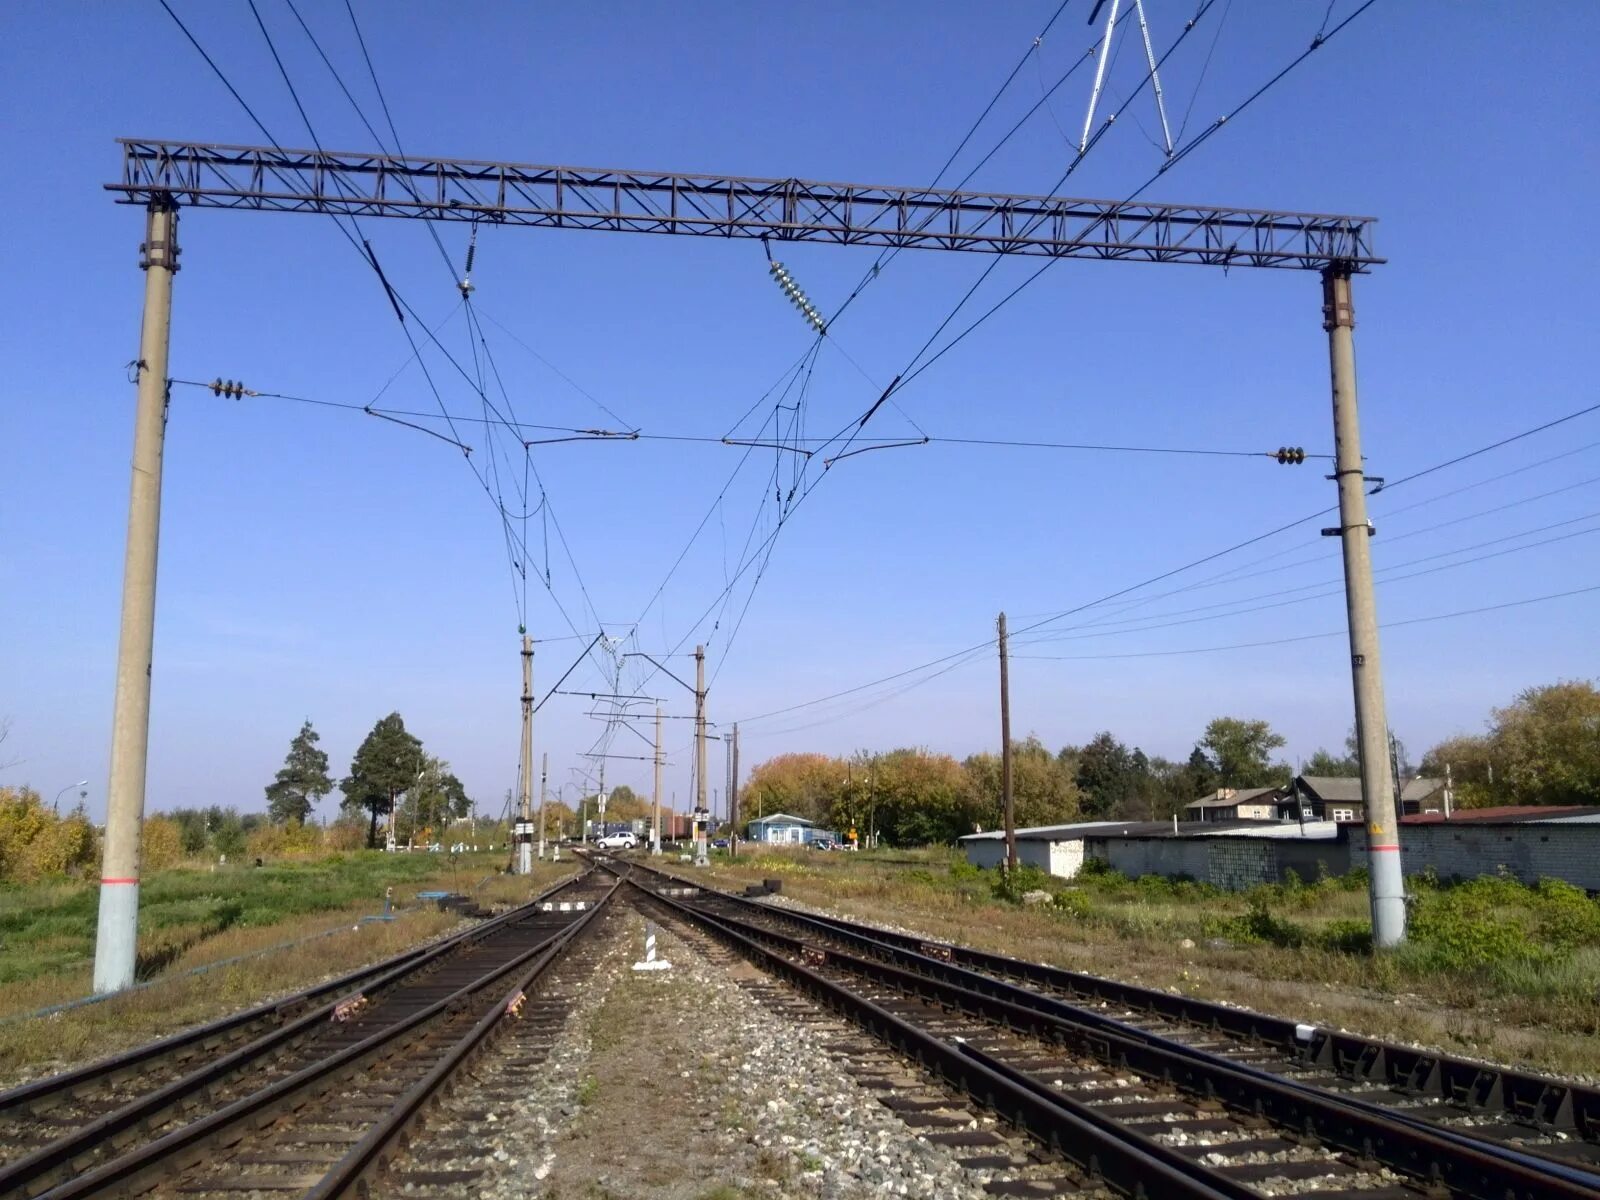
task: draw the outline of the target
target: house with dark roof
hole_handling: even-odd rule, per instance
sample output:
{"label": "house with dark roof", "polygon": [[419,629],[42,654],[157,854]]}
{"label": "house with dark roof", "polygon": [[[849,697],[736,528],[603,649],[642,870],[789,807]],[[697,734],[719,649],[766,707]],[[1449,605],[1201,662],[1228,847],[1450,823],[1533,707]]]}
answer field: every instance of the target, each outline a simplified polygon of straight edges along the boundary
{"label": "house with dark roof", "polygon": [[[1291,821],[1330,820],[1338,822],[1365,822],[1366,806],[1360,777],[1301,776],[1295,778],[1278,804],[1278,819]],[[1402,812],[1407,816],[1442,809],[1444,781],[1425,777],[1417,777],[1407,782],[1401,789]]]}
{"label": "house with dark roof", "polygon": [[1200,822],[1251,820],[1271,821],[1279,819],[1278,802],[1282,789],[1275,786],[1242,789],[1222,788],[1185,806],[1185,820]]}

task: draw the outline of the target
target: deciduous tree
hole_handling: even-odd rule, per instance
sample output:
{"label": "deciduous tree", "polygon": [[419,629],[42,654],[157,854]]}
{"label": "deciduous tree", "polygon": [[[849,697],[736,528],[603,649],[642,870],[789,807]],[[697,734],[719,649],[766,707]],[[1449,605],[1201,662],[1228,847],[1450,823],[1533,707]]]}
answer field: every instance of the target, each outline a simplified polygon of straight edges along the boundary
{"label": "deciduous tree", "polygon": [[1222,787],[1245,788],[1286,782],[1292,773],[1287,764],[1271,762],[1272,752],[1287,744],[1282,736],[1274,732],[1267,721],[1222,717],[1211,721],[1198,745],[1205,753]]}

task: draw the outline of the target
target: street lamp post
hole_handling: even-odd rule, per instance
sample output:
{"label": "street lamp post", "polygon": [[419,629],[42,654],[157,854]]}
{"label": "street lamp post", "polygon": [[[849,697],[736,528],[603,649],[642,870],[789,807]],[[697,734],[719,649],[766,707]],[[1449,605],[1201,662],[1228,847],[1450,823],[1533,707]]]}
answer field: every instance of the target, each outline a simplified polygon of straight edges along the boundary
{"label": "street lamp post", "polygon": [[88,780],[81,780],[66,786],[59,790],[53,801],[52,807],[54,812],[59,815],[59,798],[66,792],[75,788],[86,788]]}

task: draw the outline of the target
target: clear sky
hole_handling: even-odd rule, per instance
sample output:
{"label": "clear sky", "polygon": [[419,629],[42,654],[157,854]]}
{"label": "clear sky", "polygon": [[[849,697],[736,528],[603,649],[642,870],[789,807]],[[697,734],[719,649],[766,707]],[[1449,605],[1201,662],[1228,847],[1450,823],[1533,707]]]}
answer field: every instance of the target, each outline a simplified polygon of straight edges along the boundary
{"label": "clear sky", "polygon": [[[541,696],[602,620],[620,652],[708,646],[713,720],[751,719],[980,644],[1003,607],[1018,626],[1101,597],[1333,503],[1324,463],[944,445],[877,451],[841,461],[785,524],[735,639],[754,568],[718,603],[753,527],[757,546],[774,527],[773,450],[753,454],[714,507],[743,452],[716,444],[645,440],[534,447],[550,508],[531,522],[528,612],[537,653]],[[1149,190],[1150,199],[1376,215],[1384,266],[1355,282],[1368,470],[1395,479],[1595,402],[1592,294],[1600,258],[1583,222],[1596,204],[1600,7],[1382,0]],[[168,424],[148,804],[257,807],[294,731],[309,716],[341,774],[365,730],[391,709],[455,768],[483,807],[497,810],[517,764],[518,612],[499,519],[457,451],[440,440],[357,413],[176,388]],[[264,139],[154,0],[116,4],[13,2],[0,20],[7,247],[0,515],[0,712],[13,722],[1,779],[47,793],[87,777],[91,812],[103,812],[131,442],[143,216],[100,189],[119,175],[117,135],[256,144]],[[925,186],[1049,18],[1056,0],[989,3],[382,4],[354,3],[408,153]],[[1056,266],[879,412],[869,432],[1217,449],[1331,448],[1326,356],[1316,274],[1066,261]],[[480,236],[473,304],[523,421],[718,437],[734,426],[813,340],[772,282],[756,242],[508,228]],[[1287,735],[1291,758],[1341,743],[1352,717],[1346,645],[1336,637],[1189,655],[1156,653],[1268,641],[1342,629],[1336,550],[1314,521],[1129,598],[1058,622],[1015,647],[1013,727],[1058,747],[1108,729],[1153,753],[1182,757],[1213,715],[1263,717]],[[170,366],[178,379],[238,378],[258,390],[366,404],[412,410],[436,404],[379,286],[327,217],[200,211],[184,214]],[[1378,604],[1390,623],[1600,585],[1599,413],[1373,498],[1380,580]],[[1596,674],[1600,592],[1384,631],[1391,724],[1417,754],[1532,684]],[[987,654],[743,727],[745,765],[779,752],[922,745],[960,755],[998,745],[995,666]],[[805,429],[825,436],[866,409],[988,263],[977,255],[909,251],[897,257],[829,333],[806,392]],[[1324,20],[1324,0],[1221,0],[1161,72],[1173,125],[1193,137],[1300,53]],[[310,142],[246,3],[171,2],[281,144]],[[1037,193],[1062,176],[1088,97],[1082,70],[971,179],[970,187]],[[389,277],[465,363],[473,348],[454,286],[421,222],[364,222]],[[324,146],[366,151],[374,142],[281,0],[256,0]],[[1071,0],[954,167],[964,173],[1092,42],[1087,0]],[[1124,197],[1161,163],[1154,107],[1146,91],[1071,177],[1071,195]],[[831,315],[874,257],[870,249],[795,244],[780,253],[818,308]],[[585,699],[556,696],[539,714],[535,743],[563,784],[602,730]],[[342,2],[296,1],[378,131],[387,135]],[[480,396],[432,349],[426,363],[454,413],[481,415]],[[1023,280],[1038,260],[1002,261],[951,332]],[[1114,109],[1144,74],[1137,41],[1125,27],[1106,100]],[[1167,46],[1196,8],[1190,0],[1149,0],[1153,41]],[[688,798],[687,723],[672,721],[668,789]],[[647,763],[614,759],[607,779],[649,789]],[[659,675],[644,690],[686,714],[688,693]],[[467,229],[438,231],[459,272]],[[649,754],[645,741],[617,732],[612,754]],[[589,664],[569,686],[610,690]],[[486,466],[484,427],[460,426]]]}

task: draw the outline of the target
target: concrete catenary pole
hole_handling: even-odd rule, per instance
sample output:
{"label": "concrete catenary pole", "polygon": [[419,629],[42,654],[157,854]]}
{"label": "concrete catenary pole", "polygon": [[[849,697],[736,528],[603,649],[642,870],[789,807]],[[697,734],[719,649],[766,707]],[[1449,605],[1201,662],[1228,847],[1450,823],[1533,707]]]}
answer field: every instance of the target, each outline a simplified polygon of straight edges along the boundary
{"label": "concrete catenary pole", "polygon": [[1014,871],[1017,866],[1013,788],[1013,766],[1010,721],[1007,624],[1005,615],[1002,611],[997,620],[1000,678],[1000,705],[1002,748],[1002,776],[1001,783],[1006,871]]}
{"label": "concrete catenary pole", "polygon": [[522,638],[521,755],[519,786],[520,790],[518,831],[515,836],[517,874],[528,875],[532,870],[532,789],[533,713],[533,650],[531,637],[524,633]]}
{"label": "concrete catenary pole", "polygon": [[169,196],[152,199],[147,212],[147,237],[141,248],[141,268],[145,273],[145,297],[139,356],[136,363],[137,393],[128,526],[107,794],[107,808],[93,982],[96,993],[115,992],[133,985],[136,965],[140,854],[147,765],[155,603],[173,277],[178,269],[177,206]]}
{"label": "concrete catenary pole", "polygon": [[661,791],[662,755],[661,751],[662,737],[662,716],[659,702],[656,707],[655,734],[655,743],[653,757],[654,775],[652,813],[652,835],[651,850],[652,856],[659,856],[661,851],[660,797]]}
{"label": "concrete catenary pole", "polygon": [[545,855],[546,845],[546,810],[548,771],[548,752],[543,752],[541,760],[540,795],[538,825],[538,858],[542,861]]}
{"label": "concrete catenary pole", "polygon": [[728,814],[730,827],[729,842],[730,855],[736,856],[739,837],[739,741],[738,726],[736,722],[731,726],[731,768],[729,786]]}
{"label": "concrete catenary pole", "polygon": [[1350,268],[1334,264],[1323,271],[1324,325],[1329,341],[1340,525],[1324,532],[1341,538],[1355,707],[1356,736],[1367,830],[1370,899],[1374,945],[1388,948],[1404,941],[1406,919],[1398,821],[1391,798],[1389,735],[1384,699],[1369,540],[1371,533],[1365,502],[1365,480],[1360,443],[1353,331],[1354,323]]}
{"label": "concrete catenary pole", "polygon": [[706,804],[706,733],[705,712],[704,645],[697,645],[695,651],[696,668],[695,713],[696,794],[695,799],[695,864],[701,866],[708,865],[706,838],[706,826],[708,815]]}

